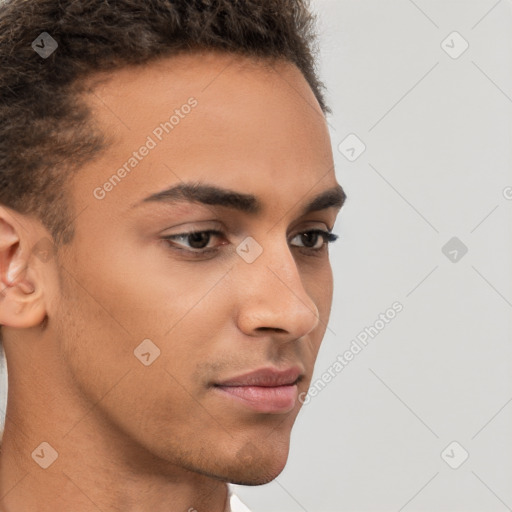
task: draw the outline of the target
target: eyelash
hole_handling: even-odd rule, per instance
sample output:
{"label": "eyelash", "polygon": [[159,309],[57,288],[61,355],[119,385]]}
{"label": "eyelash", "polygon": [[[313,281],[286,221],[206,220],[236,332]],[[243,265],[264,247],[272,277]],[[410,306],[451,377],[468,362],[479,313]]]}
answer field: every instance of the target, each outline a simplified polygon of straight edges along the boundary
{"label": "eyelash", "polygon": [[[204,234],[214,235],[220,237],[225,236],[223,232],[215,230],[205,230],[201,231],[194,231],[182,233],[161,238],[174,250],[187,253],[188,253],[193,257],[203,256],[202,255],[215,253],[219,251],[219,247],[204,249],[190,250],[177,247],[174,244],[170,243],[176,239],[183,238],[187,239],[190,236]],[[333,243],[339,239],[339,236],[331,232],[317,229],[297,233],[294,237],[307,234],[317,234],[323,238],[324,243],[320,248],[316,249],[305,247],[298,247],[304,252],[313,256],[318,256],[329,244]]]}

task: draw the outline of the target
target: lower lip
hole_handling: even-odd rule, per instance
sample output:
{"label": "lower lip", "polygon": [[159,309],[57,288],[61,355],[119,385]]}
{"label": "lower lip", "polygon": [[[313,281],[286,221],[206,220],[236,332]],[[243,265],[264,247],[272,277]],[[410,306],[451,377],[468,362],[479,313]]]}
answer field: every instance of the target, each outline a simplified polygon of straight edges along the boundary
{"label": "lower lip", "polygon": [[294,409],[297,401],[297,385],[289,385],[285,386],[270,387],[254,386],[216,386],[215,389],[219,390],[223,395],[236,401],[257,412],[264,413],[287,413]]}

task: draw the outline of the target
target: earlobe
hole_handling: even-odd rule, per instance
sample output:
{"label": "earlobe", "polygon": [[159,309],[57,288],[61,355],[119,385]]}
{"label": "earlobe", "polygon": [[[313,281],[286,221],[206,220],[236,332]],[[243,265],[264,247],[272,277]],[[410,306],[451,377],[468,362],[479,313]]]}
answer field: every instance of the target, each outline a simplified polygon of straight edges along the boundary
{"label": "earlobe", "polygon": [[36,289],[30,293],[26,293],[19,284],[14,286],[4,289],[0,301],[0,324],[7,327],[20,328],[26,328],[33,327],[42,323],[46,315],[46,311],[44,307],[41,295]]}

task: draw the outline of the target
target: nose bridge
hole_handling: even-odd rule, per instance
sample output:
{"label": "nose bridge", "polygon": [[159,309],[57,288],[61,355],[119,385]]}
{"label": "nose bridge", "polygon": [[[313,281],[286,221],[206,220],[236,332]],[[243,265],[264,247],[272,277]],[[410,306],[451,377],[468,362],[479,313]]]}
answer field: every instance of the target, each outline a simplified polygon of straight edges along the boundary
{"label": "nose bridge", "polygon": [[251,263],[240,261],[239,275],[244,281],[243,292],[244,296],[240,312],[245,328],[249,330],[263,327],[284,330],[292,334],[297,338],[305,335],[315,328],[319,320],[319,311],[314,301],[309,295],[304,285],[299,269],[287,243],[282,241],[283,237],[273,236],[266,236],[264,247],[260,246],[260,255]]}
{"label": "nose bridge", "polygon": [[277,294],[281,293],[285,295],[289,293],[291,301],[301,308],[306,309],[316,314],[318,313],[316,305],[305,289],[302,279],[294,260],[290,256],[291,262],[280,260],[278,265],[272,264],[273,265],[266,264],[267,274],[269,275],[268,279],[274,283],[273,291]]}

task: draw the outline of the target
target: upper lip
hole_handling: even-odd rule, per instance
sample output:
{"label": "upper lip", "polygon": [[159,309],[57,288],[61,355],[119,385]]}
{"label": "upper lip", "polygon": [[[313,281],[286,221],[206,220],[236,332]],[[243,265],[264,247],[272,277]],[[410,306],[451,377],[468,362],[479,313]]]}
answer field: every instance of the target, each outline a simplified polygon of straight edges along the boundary
{"label": "upper lip", "polygon": [[273,387],[291,385],[295,384],[302,376],[301,368],[297,367],[291,367],[281,370],[271,367],[266,367],[237,376],[221,382],[215,383],[216,386],[252,386]]}

